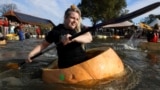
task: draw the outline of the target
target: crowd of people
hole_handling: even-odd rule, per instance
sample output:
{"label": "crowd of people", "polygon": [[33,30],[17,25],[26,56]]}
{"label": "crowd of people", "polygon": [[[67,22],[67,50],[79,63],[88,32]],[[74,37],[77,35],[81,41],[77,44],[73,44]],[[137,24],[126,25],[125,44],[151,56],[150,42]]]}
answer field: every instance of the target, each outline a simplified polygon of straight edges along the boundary
{"label": "crowd of people", "polygon": [[5,39],[7,39],[7,35],[10,34],[14,34],[18,35],[20,41],[22,41],[26,39],[28,39],[34,35],[38,38],[41,38],[39,37],[43,35],[41,34],[45,34],[40,31],[42,31],[40,27],[36,25],[25,24],[11,21],[7,19],[9,18],[5,17],[4,17],[2,21],[1,19],[0,28],[0,40]]}

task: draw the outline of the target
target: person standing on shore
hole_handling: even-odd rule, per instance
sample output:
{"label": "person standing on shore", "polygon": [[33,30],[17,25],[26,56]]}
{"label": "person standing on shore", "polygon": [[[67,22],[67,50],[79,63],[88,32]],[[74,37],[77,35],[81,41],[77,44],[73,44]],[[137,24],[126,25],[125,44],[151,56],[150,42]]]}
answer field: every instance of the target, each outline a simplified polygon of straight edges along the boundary
{"label": "person standing on shore", "polygon": [[19,41],[23,41],[25,39],[24,30],[23,32],[22,28],[19,27],[18,30]]}
{"label": "person standing on shore", "polygon": [[5,16],[4,20],[3,29],[3,34],[5,38],[6,36],[7,35],[9,31],[8,32],[9,28],[9,22],[7,18]]}
{"label": "person standing on shore", "polygon": [[37,39],[39,39],[41,34],[41,31],[39,26],[37,26],[36,29]]}

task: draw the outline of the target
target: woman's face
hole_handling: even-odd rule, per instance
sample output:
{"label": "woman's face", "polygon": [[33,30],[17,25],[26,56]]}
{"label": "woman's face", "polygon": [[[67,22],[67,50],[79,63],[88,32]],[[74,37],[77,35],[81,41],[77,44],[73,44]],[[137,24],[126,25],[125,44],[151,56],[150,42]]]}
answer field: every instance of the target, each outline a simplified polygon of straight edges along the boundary
{"label": "woman's face", "polygon": [[79,22],[80,17],[78,13],[76,12],[70,12],[70,15],[69,16],[65,18],[65,22],[64,23],[66,28],[71,29],[75,29],[77,26]]}

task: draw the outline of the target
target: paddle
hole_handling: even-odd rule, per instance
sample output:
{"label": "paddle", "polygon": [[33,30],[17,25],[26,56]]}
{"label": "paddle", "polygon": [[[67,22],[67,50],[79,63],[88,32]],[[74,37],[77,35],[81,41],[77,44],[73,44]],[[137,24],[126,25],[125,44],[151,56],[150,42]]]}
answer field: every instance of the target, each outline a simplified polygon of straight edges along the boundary
{"label": "paddle", "polygon": [[[99,28],[105,25],[116,23],[122,22],[136,17],[143,14],[156,8],[159,6],[160,6],[160,2],[157,2],[152,4],[137,10],[131,13],[125,15],[118,18],[109,20],[105,22],[97,24],[97,25],[90,27],[85,30],[83,30],[83,31],[78,33],[74,35],[69,39],[71,39],[75,38],[89,31],[94,30],[97,28]],[[53,48],[54,48],[60,44],[62,43],[60,42],[56,44],[50,44],[52,45],[38,53],[32,57],[31,58],[31,59],[35,59],[37,57],[50,50]],[[21,63],[17,65],[20,66],[21,66],[26,63],[24,62]]]}

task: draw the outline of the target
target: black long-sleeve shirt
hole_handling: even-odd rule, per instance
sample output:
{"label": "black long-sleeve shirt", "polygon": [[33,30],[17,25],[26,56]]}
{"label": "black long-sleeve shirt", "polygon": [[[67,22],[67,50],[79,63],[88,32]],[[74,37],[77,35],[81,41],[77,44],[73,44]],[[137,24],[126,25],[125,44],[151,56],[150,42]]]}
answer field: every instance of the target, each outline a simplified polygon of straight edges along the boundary
{"label": "black long-sleeve shirt", "polygon": [[[70,43],[66,45],[61,44],[57,46],[58,62],[59,69],[60,68],[66,68],[82,62],[85,60],[86,60],[86,54],[82,47],[82,44],[77,42],[74,42]],[[74,30],[67,29],[64,27],[65,26],[61,24],[55,27],[54,28],[54,29],[49,32],[45,39],[47,42],[51,43],[55,42],[53,43],[59,43],[61,39],[61,35],[62,36],[66,34],[70,34],[72,35],[76,34],[76,31]]]}

